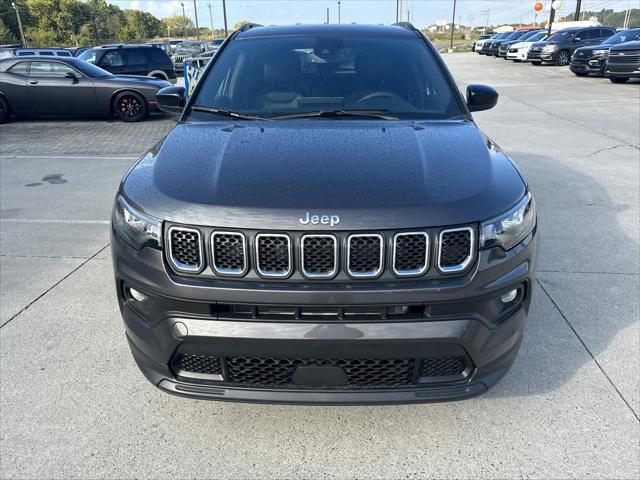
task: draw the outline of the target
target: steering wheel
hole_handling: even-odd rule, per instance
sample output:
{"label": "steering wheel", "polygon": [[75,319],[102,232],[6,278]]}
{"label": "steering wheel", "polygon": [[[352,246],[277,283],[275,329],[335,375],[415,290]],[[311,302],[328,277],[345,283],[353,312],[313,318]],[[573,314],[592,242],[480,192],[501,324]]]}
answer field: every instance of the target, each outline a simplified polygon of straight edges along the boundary
{"label": "steering wheel", "polygon": [[391,92],[381,91],[378,91],[367,94],[356,101],[357,104],[363,102],[373,99],[378,98],[386,98],[396,100],[402,100],[402,97],[396,94]]}

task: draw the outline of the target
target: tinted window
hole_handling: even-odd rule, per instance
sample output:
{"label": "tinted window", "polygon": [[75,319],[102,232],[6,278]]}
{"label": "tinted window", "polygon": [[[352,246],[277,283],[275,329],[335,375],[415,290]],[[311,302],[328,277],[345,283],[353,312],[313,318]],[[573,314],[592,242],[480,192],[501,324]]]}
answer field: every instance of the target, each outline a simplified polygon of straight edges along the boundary
{"label": "tinted window", "polygon": [[383,109],[400,118],[448,118],[462,114],[452,88],[435,58],[424,42],[413,37],[381,38],[362,36],[347,36],[301,35],[239,39],[229,44],[202,82],[195,104],[228,109],[264,116],[324,110],[347,109]]}
{"label": "tinted window", "polygon": [[100,61],[100,66],[107,67],[119,67],[124,65],[124,61],[123,56],[121,50],[111,50],[107,51]]}
{"label": "tinted window", "polygon": [[145,50],[152,50],[152,48],[143,49],[139,48],[134,48],[130,49],[126,49],[126,64],[131,65],[143,65],[147,63],[145,54]]}
{"label": "tinted window", "polygon": [[561,42],[566,42],[572,39],[575,33],[574,31],[560,31],[553,34],[549,37],[548,41]]}
{"label": "tinted window", "polygon": [[62,50],[64,51],[62,51],[57,52],[58,57],[59,56],[64,56],[69,57],[71,56],[70,52]]}
{"label": "tinted window", "polygon": [[[640,29],[630,29],[628,30],[622,31],[606,39],[603,44],[613,45],[614,44],[623,43],[631,41],[636,40],[640,37]],[[607,33],[608,31],[604,32]]]}
{"label": "tinted window", "polygon": [[546,32],[544,31],[539,31],[541,32],[536,32],[535,35],[532,36],[527,39],[527,41],[531,41],[531,42],[535,41],[539,41],[543,39],[546,35]]}
{"label": "tinted window", "polygon": [[91,49],[83,51],[79,56],[78,54],[78,58],[87,62],[95,64],[98,60],[102,51],[101,51],[97,49]]}
{"label": "tinted window", "polygon": [[53,52],[45,51],[41,52],[38,52],[39,55],[46,56],[52,56],[54,55]]}
{"label": "tinted window", "polygon": [[17,56],[32,56],[36,54],[33,52],[18,52]]}
{"label": "tinted window", "polygon": [[72,68],[65,64],[54,62],[36,61],[31,62],[30,75],[32,77],[63,77],[69,72],[75,72]]}
{"label": "tinted window", "polygon": [[162,64],[166,64],[170,63],[170,60],[164,51],[159,48],[150,48],[145,50],[149,62],[152,63]]}
{"label": "tinted window", "polygon": [[29,66],[30,62],[25,61],[14,64],[8,71],[11,73],[19,75],[28,76],[29,70]]}

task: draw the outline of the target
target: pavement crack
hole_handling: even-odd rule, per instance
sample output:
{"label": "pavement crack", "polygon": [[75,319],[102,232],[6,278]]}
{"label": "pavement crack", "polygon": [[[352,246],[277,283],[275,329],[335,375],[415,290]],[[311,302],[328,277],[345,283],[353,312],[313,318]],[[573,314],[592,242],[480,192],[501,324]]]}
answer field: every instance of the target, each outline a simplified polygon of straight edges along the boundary
{"label": "pavement crack", "polygon": [[4,328],[16,318],[38,301],[72,275],[85,265],[91,260],[95,258],[107,248],[109,247],[110,243],[108,243],[91,256],[87,258],[79,265],[67,274],[60,279],[53,285],[47,289],[15,314],[8,320],[4,324],[0,325],[0,329]]}
{"label": "pavement crack", "polygon": [[540,287],[554,307],[558,312],[580,342],[591,358],[611,385],[628,408],[638,421],[640,423],[640,417],[636,411],[632,407],[606,372],[586,344],[582,339],[567,317],[541,282],[536,277],[536,282]]}
{"label": "pavement crack", "polygon": [[621,147],[630,146],[634,148],[638,148],[637,147],[630,145],[624,144],[620,144],[612,147],[603,148],[595,151],[587,155],[586,158],[589,158],[603,152],[613,150]]}
{"label": "pavement crack", "polygon": [[[580,126],[593,132],[621,143],[621,144],[612,148],[617,148],[621,146],[627,146],[636,149],[640,149],[640,147],[608,134],[570,118],[565,117],[556,113],[549,111],[534,104],[531,104],[526,102],[501,93],[501,95],[515,102],[537,110],[555,118]],[[594,155],[592,154],[588,156]]]}

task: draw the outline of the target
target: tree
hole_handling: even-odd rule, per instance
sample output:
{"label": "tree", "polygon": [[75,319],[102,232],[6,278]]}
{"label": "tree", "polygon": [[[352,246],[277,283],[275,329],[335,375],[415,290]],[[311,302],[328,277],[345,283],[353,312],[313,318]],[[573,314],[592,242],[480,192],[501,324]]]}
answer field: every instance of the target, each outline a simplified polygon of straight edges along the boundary
{"label": "tree", "polygon": [[0,22],[0,44],[13,44],[17,42],[17,38],[14,34],[1,19]]}
{"label": "tree", "polygon": [[186,18],[186,23],[183,15],[175,15],[164,18],[162,21],[162,34],[171,37],[186,36],[195,34],[195,27],[190,18]]}
{"label": "tree", "polygon": [[149,13],[136,10],[125,10],[126,24],[117,34],[119,40],[123,42],[130,42],[136,40],[141,41],[161,35],[161,29],[162,25],[161,21]]}
{"label": "tree", "polygon": [[248,20],[241,20],[233,25],[232,30],[238,30],[242,25],[250,23]]}

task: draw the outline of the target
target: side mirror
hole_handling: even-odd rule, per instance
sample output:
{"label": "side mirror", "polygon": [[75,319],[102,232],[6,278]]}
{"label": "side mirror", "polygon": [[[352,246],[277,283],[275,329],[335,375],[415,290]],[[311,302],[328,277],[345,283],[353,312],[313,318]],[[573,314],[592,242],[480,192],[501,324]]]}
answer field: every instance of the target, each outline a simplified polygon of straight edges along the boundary
{"label": "side mirror", "polygon": [[497,104],[499,95],[494,88],[485,85],[473,84],[468,86],[466,91],[467,105],[471,112],[487,110],[492,108]]}
{"label": "side mirror", "polygon": [[186,92],[184,87],[178,86],[171,86],[160,89],[156,94],[157,104],[159,109],[167,113],[178,114],[182,112],[186,102]]}
{"label": "side mirror", "polygon": [[74,80],[73,81],[73,83],[76,83],[78,80],[78,76],[73,72],[68,72],[65,74],[65,78]]}
{"label": "side mirror", "polygon": [[577,37],[573,38],[573,42],[575,42],[573,43],[581,41],[583,39],[580,37]]}

